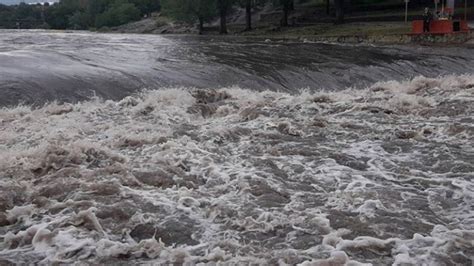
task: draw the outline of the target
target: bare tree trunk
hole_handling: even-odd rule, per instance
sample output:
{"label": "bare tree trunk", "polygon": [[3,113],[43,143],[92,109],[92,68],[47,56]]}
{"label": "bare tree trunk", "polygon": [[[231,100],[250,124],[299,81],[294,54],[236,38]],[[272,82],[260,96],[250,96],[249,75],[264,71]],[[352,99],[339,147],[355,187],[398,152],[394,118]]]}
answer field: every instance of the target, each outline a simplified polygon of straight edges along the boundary
{"label": "bare tree trunk", "polygon": [[199,23],[198,28],[199,26],[198,30],[200,35],[203,34],[204,27],[203,24],[204,26],[204,21],[202,17],[197,18],[199,19]]}
{"label": "bare tree trunk", "polygon": [[220,11],[220,34],[226,34],[228,33],[227,28],[226,20],[227,14],[227,8],[221,8]]}
{"label": "bare tree trunk", "polygon": [[283,16],[281,25],[286,27],[287,25],[288,27],[288,16],[289,10],[285,8],[283,10]]}
{"label": "bare tree trunk", "polygon": [[326,0],[325,3],[326,1],[326,14],[329,15],[330,13],[330,0]]}
{"label": "bare tree trunk", "polygon": [[335,4],[336,14],[335,24],[340,24],[344,23],[344,0],[335,0]]}
{"label": "bare tree trunk", "polygon": [[246,3],[246,29],[244,30],[248,31],[252,30],[252,14],[251,10],[252,6],[252,0],[247,0]]}
{"label": "bare tree trunk", "polygon": [[292,7],[291,2],[294,2],[291,0],[284,0],[283,3],[283,17],[281,22],[281,26],[288,26],[288,19],[291,8]]}

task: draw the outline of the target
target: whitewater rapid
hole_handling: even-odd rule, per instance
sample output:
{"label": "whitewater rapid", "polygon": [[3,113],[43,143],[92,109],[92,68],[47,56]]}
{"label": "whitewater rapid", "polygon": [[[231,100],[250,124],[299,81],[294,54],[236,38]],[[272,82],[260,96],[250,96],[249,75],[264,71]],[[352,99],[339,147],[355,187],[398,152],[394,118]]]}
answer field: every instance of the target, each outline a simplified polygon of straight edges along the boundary
{"label": "whitewater rapid", "polygon": [[267,91],[257,92],[234,87],[211,90],[181,88],[146,91],[115,101],[96,98],[76,104],[51,103],[39,108],[24,106],[0,109],[0,263],[32,264],[73,263],[112,264],[171,263],[204,264],[221,262],[231,264],[374,265],[471,265],[474,257],[474,75],[452,75],[436,78],[419,77],[408,81],[379,82],[365,89],[315,92],[303,91],[292,94]]}

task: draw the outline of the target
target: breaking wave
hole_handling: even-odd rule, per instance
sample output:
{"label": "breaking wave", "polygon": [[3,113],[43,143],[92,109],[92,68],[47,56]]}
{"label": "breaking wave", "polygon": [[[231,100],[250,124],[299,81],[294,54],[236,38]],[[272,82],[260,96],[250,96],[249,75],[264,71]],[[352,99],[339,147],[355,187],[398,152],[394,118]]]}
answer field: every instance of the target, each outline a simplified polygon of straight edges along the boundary
{"label": "breaking wave", "polygon": [[41,108],[22,106],[0,109],[0,263],[190,263],[248,263],[322,265],[395,264],[438,265],[471,264],[474,256],[474,110],[474,75],[433,78],[418,77],[410,81],[378,83],[364,90],[346,90],[335,92],[302,92],[295,95],[268,91],[258,92],[236,88],[212,90],[168,89],[144,92],[116,102],[97,99],[75,104],[50,103]]}

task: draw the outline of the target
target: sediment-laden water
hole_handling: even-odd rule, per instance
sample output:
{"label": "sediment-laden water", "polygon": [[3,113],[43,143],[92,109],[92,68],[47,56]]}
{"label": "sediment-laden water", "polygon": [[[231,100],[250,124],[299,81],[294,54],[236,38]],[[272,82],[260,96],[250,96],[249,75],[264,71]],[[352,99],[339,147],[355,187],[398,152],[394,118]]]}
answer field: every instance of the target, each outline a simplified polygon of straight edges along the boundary
{"label": "sediment-laden water", "polygon": [[0,106],[14,106],[20,103],[39,106],[49,101],[74,102],[86,100],[95,95],[105,99],[119,100],[143,89],[160,89],[170,87],[192,87],[206,89],[234,86],[259,91],[271,90],[293,93],[297,90],[307,88],[312,91],[325,90],[340,90],[351,87],[361,89],[381,81],[413,79],[418,76],[435,77],[453,74],[471,74],[474,69],[474,48],[462,47],[443,47],[340,45],[257,39],[187,36],[170,36],[127,34],[99,34],[87,32],[31,31],[0,30]]}
{"label": "sediment-laden water", "polygon": [[336,265],[366,263],[377,265],[471,265],[474,257],[474,75],[449,75],[438,78],[418,77],[409,81],[378,82],[365,89],[344,89],[336,91],[261,92],[233,87],[214,90],[178,89],[151,90],[116,101],[95,99],[75,104],[50,103],[40,108],[23,106],[0,109],[0,263],[89,263],[93,264],[188,263],[271,264]]}

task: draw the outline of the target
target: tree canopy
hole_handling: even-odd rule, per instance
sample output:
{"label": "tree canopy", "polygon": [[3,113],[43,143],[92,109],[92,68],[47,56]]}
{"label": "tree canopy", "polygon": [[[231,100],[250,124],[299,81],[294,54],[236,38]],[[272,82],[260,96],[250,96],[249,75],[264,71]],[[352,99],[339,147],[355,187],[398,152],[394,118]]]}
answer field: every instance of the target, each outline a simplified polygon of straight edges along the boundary
{"label": "tree canopy", "polygon": [[165,14],[178,20],[184,21],[190,23],[199,22],[199,28],[200,32],[202,31],[204,22],[207,22],[211,19],[216,15],[215,0],[162,0],[163,10]]}
{"label": "tree canopy", "polygon": [[44,5],[38,4],[36,5],[22,4],[15,6],[10,6],[0,5],[0,28],[14,28],[18,27],[25,28],[38,28],[69,29],[84,29],[116,26],[133,21],[138,20],[144,16],[149,16],[152,12],[159,11],[161,7],[159,0],[61,0],[60,2],[50,5],[46,4]]}

